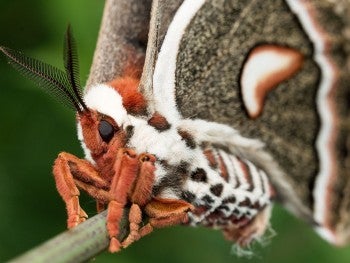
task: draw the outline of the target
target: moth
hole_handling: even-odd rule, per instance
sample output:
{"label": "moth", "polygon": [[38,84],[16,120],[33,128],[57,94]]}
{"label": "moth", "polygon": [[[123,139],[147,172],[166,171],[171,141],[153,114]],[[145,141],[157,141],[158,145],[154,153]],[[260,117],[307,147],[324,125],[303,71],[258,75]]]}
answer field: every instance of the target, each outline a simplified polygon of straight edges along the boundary
{"label": "moth", "polygon": [[[265,1],[212,0],[154,1],[111,1],[106,1],[105,14],[90,77],[83,93],[80,84],[76,46],[70,27],[66,32],[64,54],[65,72],[5,47],[0,48],[15,68],[38,83],[66,105],[76,111],[78,135],[85,153],[85,160],[64,152],[59,154],[53,168],[57,189],[66,204],[69,229],[86,220],[87,216],[79,203],[79,190],[85,191],[96,200],[98,211],[108,209],[107,226],[110,239],[109,251],[115,252],[129,245],[156,228],[178,224],[201,225],[222,230],[225,237],[242,247],[247,247],[255,240],[259,240],[269,226],[270,212],[274,201],[280,202],[295,215],[309,222],[328,241],[340,245],[349,242],[349,220],[348,131],[349,127],[348,110],[349,83],[347,34],[346,2],[293,0]],[[121,218],[128,211],[130,234],[123,240],[119,240]]]}

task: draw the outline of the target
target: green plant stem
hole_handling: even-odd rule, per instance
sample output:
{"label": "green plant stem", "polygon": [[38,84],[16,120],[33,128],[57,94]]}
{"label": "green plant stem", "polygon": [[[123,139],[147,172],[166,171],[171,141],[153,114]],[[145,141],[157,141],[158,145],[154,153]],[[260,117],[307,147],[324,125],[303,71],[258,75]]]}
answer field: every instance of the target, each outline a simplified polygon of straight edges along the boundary
{"label": "green plant stem", "polygon": [[[109,242],[108,233],[106,227],[106,221],[107,211],[104,211],[99,214],[89,219],[72,229],[66,231],[56,236],[42,244],[9,261],[11,263],[26,263],[30,262],[41,263],[59,263],[63,262],[68,263],[75,263],[84,262],[94,257],[101,252],[107,249]],[[125,208],[124,210],[122,219],[120,223],[120,233],[118,237],[119,240],[124,240],[127,236],[129,232],[129,222],[128,220],[129,208]]]}
{"label": "green plant stem", "polygon": [[109,240],[106,228],[106,211],[105,211],[91,218],[72,229],[64,232],[36,247],[28,251],[22,255],[11,260],[12,263],[45,262],[55,263],[64,262],[83,262],[95,256],[99,253],[106,249],[109,243]]}

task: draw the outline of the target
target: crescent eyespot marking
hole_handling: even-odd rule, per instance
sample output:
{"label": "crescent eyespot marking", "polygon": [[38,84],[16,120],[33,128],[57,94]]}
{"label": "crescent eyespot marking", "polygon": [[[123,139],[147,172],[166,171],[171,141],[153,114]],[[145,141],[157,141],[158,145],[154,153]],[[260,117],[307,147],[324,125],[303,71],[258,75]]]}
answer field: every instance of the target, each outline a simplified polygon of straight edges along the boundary
{"label": "crescent eyespot marking", "polygon": [[262,113],[265,98],[268,92],[275,88],[278,84],[294,75],[301,67],[303,63],[303,56],[301,53],[294,49],[286,47],[274,45],[261,45],[254,48],[250,53],[245,64],[244,63],[241,79],[241,90],[244,104],[250,118],[255,119]]}

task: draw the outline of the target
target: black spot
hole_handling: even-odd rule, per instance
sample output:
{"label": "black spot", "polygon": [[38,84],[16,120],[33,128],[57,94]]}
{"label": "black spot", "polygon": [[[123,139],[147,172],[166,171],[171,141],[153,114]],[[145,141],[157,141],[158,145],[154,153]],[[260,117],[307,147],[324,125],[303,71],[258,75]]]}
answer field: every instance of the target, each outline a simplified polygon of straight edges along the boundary
{"label": "black spot", "polygon": [[240,206],[247,207],[251,207],[252,206],[251,202],[247,197],[245,200],[240,202],[239,205]]}
{"label": "black spot", "polygon": [[213,211],[213,212],[208,215],[206,219],[210,222],[214,223],[218,220],[224,216],[224,214],[219,210],[217,209]]}
{"label": "black spot", "polygon": [[233,214],[238,215],[240,214],[240,212],[236,207],[232,212]]}
{"label": "black spot", "polygon": [[193,138],[191,134],[186,131],[180,130],[178,130],[178,133],[182,138],[185,142],[186,146],[192,149],[194,149],[196,146],[195,140]]}
{"label": "black spot", "polygon": [[201,168],[197,168],[194,172],[191,173],[191,178],[193,181],[202,182],[206,182],[207,180],[207,176],[205,170]]}
{"label": "black spot", "polygon": [[257,209],[255,210],[260,210],[261,206],[260,206],[259,202],[255,202],[252,206],[252,208]]}
{"label": "black spot", "polygon": [[191,203],[195,200],[196,196],[192,192],[188,191],[183,191],[181,194],[182,199],[183,199],[188,202]]}
{"label": "black spot", "polygon": [[218,209],[223,210],[229,211],[230,210],[228,206],[224,205],[220,205],[218,208]]}
{"label": "black spot", "polygon": [[211,196],[207,195],[206,194],[203,198],[202,196],[202,200],[205,202],[209,204],[214,202],[214,200]]}
{"label": "black spot", "polygon": [[222,204],[233,203],[237,202],[236,201],[236,200],[235,196],[231,196],[226,198],[222,201]]}
{"label": "black spot", "polygon": [[210,192],[216,196],[218,196],[218,198],[221,194],[223,189],[223,185],[222,184],[219,184],[215,185],[211,187],[210,188]]}

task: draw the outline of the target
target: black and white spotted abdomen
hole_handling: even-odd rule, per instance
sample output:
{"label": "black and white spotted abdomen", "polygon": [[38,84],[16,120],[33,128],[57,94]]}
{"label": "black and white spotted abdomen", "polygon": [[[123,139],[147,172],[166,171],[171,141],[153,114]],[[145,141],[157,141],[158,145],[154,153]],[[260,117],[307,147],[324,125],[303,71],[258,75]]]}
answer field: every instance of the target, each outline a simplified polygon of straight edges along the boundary
{"label": "black and white spotted abdomen", "polygon": [[[182,198],[194,204],[196,208],[194,212],[190,214],[190,222],[193,226],[199,224],[208,226],[223,227],[230,225],[235,225],[244,224],[250,221],[260,211],[270,203],[271,194],[269,182],[265,172],[246,159],[240,158],[221,149],[213,147],[207,147],[202,151],[208,162],[209,170],[200,168],[193,172],[184,185],[184,192],[182,192]],[[206,177],[209,173],[212,178],[209,181]]]}
{"label": "black and white spotted abdomen", "polygon": [[[239,157],[209,140],[202,140],[202,135],[184,127],[177,127],[169,123],[162,125],[162,129],[143,120],[131,118],[134,129],[133,133],[128,142],[128,146],[136,149],[138,153],[147,152],[153,154],[156,158],[155,184],[153,188],[153,195],[166,198],[182,199],[194,205],[195,210],[189,214],[190,224],[195,225],[199,224],[218,227],[224,227],[231,224],[240,224],[240,222],[248,222],[253,219],[255,215],[270,203],[271,192],[267,176],[264,171],[245,158]],[[236,135],[234,131],[226,126],[214,124],[222,133],[227,134],[234,139]],[[211,132],[213,124],[207,124]],[[243,142],[248,139],[237,138]],[[200,130],[205,130],[205,126]]]}

